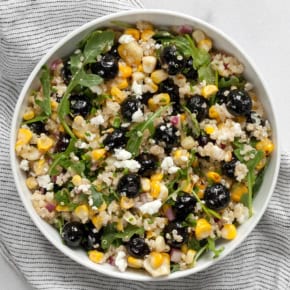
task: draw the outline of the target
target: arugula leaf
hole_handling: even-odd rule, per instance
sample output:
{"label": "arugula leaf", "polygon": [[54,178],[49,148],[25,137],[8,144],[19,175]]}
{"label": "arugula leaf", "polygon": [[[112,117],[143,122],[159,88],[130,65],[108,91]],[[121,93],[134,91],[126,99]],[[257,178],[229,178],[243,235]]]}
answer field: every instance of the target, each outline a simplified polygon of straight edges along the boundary
{"label": "arugula leaf", "polygon": [[221,88],[230,88],[232,86],[237,86],[239,88],[243,87],[245,83],[246,82],[242,79],[239,79],[239,78],[235,76],[231,76],[230,78],[221,78],[218,82],[218,87]]}
{"label": "arugula leaf", "polygon": [[91,186],[91,192],[92,192],[91,196],[93,201],[93,205],[91,206],[94,206],[98,208],[99,207],[103,204],[104,200],[103,198],[103,194],[101,192],[97,191],[95,187],[93,186]]}
{"label": "arugula leaf", "polygon": [[69,127],[66,121],[66,116],[70,113],[69,100],[68,101],[69,95],[77,85],[88,86],[93,86],[101,83],[103,79],[99,76],[92,74],[88,74],[84,71],[84,67],[88,64],[96,62],[96,57],[110,49],[114,42],[114,32],[110,31],[94,31],[88,38],[86,43],[84,47],[83,53],[84,54],[80,53],[71,57],[71,70],[73,74],[70,82],[62,99],[58,108],[58,116],[62,125],[67,133],[72,137],[74,137],[73,133]]}
{"label": "arugula leaf", "polygon": [[70,202],[69,191],[65,188],[62,189],[56,192],[54,197],[58,204],[59,204],[63,206],[68,205]]}
{"label": "arugula leaf", "polygon": [[129,139],[127,143],[126,150],[132,153],[133,157],[137,155],[139,151],[139,148],[142,142],[144,130],[149,129],[151,135],[153,135],[155,130],[153,123],[153,121],[161,115],[163,111],[167,109],[169,105],[163,107],[162,107],[161,107],[146,120],[133,126],[132,129],[125,135],[130,138]]}
{"label": "arugula leaf", "polygon": [[170,266],[170,272],[173,273],[179,271],[180,271],[180,265],[176,263],[171,263]]}
{"label": "arugula leaf", "polygon": [[49,170],[49,175],[54,176],[60,173],[57,168],[57,167],[63,165],[68,166],[64,164],[70,160],[70,153],[74,151],[75,150],[75,146],[76,138],[71,138],[70,142],[66,150],[63,152],[52,155],[53,162],[52,163]]}
{"label": "arugula leaf", "polygon": [[192,249],[196,251],[199,251],[201,248],[200,242],[193,237],[192,237],[188,240],[187,244],[188,248]]}
{"label": "arugula leaf", "polygon": [[221,248],[217,249],[215,244],[215,240],[211,238],[208,238],[207,241],[208,242],[207,245],[208,250],[212,251],[214,253],[214,257],[212,258],[217,258],[224,249],[224,247],[219,247]]}
{"label": "arugula leaf", "polygon": [[195,138],[198,138],[200,135],[200,129],[199,124],[196,118],[196,115],[190,111],[187,107],[183,105],[184,106],[182,106],[184,110],[185,110],[187,114],[188,113],[191,119],[193,127],[192,128],[193,133]]}
{"label": "arugula leaf", "polygon": [[38,115],[40,116],[37,116],[34,118],[23,122],[23,124],[29,124],[40,121],[44,121],[44,120],[48,119],[48,116],[42,115]]}
{"label": "arugula leaf", "polygon": [[258,191],[260,188],[264,177],[266,166],[258,173],[258,175],[256,177],[255,184],[254,182],[253,189],[253,195],[258,192]]}
{"label": "arugula leaf", "polygon": [[45,116],[50,116],[51,114],[51,109],[50,96],[51,92],[50,79],[50,75],[47,65],[43,66],[41,72],[40,81],[42,86],[43,94],[43,100],[36,99],[35,101],[37,105],[39,105],[43,112]]}
{"label": "arugula leaf", "polygon": [[200,199],[194,190],[192,192],[196,199],[199,203],[201,206],[201,207],[205,213],[208,217],[214,217],[220,219],[221,219],[221,218],[220,214],[213,210],[209,208],[203,203],[202,203]]}
{"label": "arugula leaf", "polygon": [[212,69],[210,64],[203,66],[198,69],[198,77],[199,81],[201,81],[205,80],[207,84],[215,84],[216,82],[216,75],[213,69]]}
{"label": "arugula leaf", "polygon": [[76,162],[71,161],[71,162],[68,167],[71,167],[72,170],[79,175],[83,175],[81,174],[85,171],[86,165],[85,167],[85,163],[84,161],[80,161]]}
{"label": "arugula leaf", "polygon": [[116,116],[113,121],[112,127],[113,126],[115,128],[119,128],[121,124],[121,120],[119,116]]}
{"label": "arugula leaf", "polygon": [[144,233],[144,228],[131,225],[129,225],[125,228],[123,232],[117,232],[115,228],[115,224],[110,224],[105,227],[104,232],[101,238],[101,246],[103,250],[107,250],[112,244],[118,240],[126,238],[126,239],[130,239],[134,234],[141,235],[145,234]]}
{"label": "arugula leaf", "polygon": [[62,234],[62,230],[64,225],[64,220],[63,216],[59,216],[59,217],[55,219],[54,224],[54,225],[57,229],[60,235]]}

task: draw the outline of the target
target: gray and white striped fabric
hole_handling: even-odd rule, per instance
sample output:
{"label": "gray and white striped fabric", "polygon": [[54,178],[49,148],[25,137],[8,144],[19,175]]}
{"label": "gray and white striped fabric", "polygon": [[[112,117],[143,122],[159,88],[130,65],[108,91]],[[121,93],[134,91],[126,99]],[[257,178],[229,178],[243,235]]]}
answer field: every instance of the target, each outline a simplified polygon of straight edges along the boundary
{"label": "gray and white striped fabric", "polygon": [[118,280],[103,276],[84,268],[64,256],[47,241],[33,224],[20,201],[15,187],[9,162],[8,151],[9,135],[11,119],[18,95],[24,82],[42,55],[62,37],[75,28],[101,15],[142,6],[138,0],[101,0],[97,1],[89,0],[68,0],[58,1],[52,0],[24,1],[20,0],[6,1],[1,0],[0,5],[0,135],[0,214],[0,251],[15,269],[21,272],[35,289],[69,289],[73,290],[80,289],[181,289],[289,289],[290,245],[290,154],[283,154],[281,168],[277,187],[267,210],[259,224],[245,242],[228,257],[205,271],[183,279],[168,282],[144,283]]}

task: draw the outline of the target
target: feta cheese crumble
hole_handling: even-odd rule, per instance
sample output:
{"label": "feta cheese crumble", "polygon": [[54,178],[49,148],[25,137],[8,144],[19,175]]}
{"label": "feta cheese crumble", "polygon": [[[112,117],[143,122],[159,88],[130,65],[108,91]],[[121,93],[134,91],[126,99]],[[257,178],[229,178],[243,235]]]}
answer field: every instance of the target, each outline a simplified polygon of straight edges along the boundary
{"label": "feta cheese crumble", "polygon": [[105,122],[105,121],[102,114],[101,114],[97,115],[98,116],[92,118],[90,121],[91,124],[96,126],[101,125]]}
{"label": "feta cheese crumble", "polygon": [[173,174],[177,172],[180,168],[176,166],[175,165],[172,157],[167,156],[167,157],[164,158],[161,164],[161,167],[162,169],[170,174]]}
{"label": "feta cheese crumble", "polygon": [[140,206],[139,209],[143,214],[148,214],[152,215],[158,212],[160,208],[162,205],[162,201],[159,199],[149,202],[146,203]]}
{"label": "feta cheese crumble", "polygon": [[52,183],[49,175],[42,175],[37,177],[37,181],[39,186],[46,189],[47,191],[48,189],[48,191],[53,189],[53,183]]}
{"label": "feta cheese crumble", "polygon": [[126,253],[123,251],[119,251],[116,256],[115,263],[115,264],[121,272],[125,272],[126,269],[128,264],[127,265]]}
{"label": "feta cheese crumble", "polygon": [[119,39],[120,40],[118,40],[120,44],[125,44],[135,41],[135,38],[131,35],[127,34],[123,34]]}
{"label": "feta cheese crumble", "polygon": [[22,170],[27,171],[29,170],[29,161],[25,159],[23,159],[20,163],[20,167]]}
{"label": "feta cheese crumble", "polygon": [[138,110],[133,113],[132,117],[132,121],[135,122],[139,122],[137,123],[144,121],[144,116],[142,111],[139,107]]}
{"label": "feta cheese crumble", "polygon": [[132,156],[132,154],[126,150],[124,149],[114,149],[115,152],[114,156],[115,156],[117,160],[127,160],[131,158]]}
{"label": "feta cheese crumble", "polygon": [[138,171],[141,167],[140,163],[135,160],[121,160],[123,161],[118,161],[114,162],[113,166],[114,165],[117,168],[126,168],[131,172],[138,172]]}

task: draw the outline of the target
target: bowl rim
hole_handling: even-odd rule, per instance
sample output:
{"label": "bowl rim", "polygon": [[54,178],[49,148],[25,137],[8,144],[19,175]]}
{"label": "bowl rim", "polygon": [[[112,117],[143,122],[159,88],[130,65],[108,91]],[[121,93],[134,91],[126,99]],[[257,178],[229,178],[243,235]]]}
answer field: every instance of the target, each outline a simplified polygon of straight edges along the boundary
{"label": "bowl rim", "polygon": [[[133,9],[133,10],[118,12],[103,16],[90,21],[75,29],[59,40],[48,50],[46,54],[42,56],[30,74],[23,87],[20,93],[14,110],[10,134],[10,159],[12,171],[17,191],[26,210],[32,220],[36,226],[44,236],[54,247],[74,261],[89,269],[113,278],[119,278],[127,280],[154,282],[155,281],[164,281],[171,280],[191,275],[199,272],[213,265],[231,253],[248,237],[262,217],[266,209],[273,194],[277,181],[280,164],[280,135],[277,124],[276,111],[275,107],[270,96],[269,90],[264,79],[251,58],[232,38],[216,27],[199,18],[179,12],[163,9]],[[228,253],[212,260],[210,264],[206,264],[196,268],[194,267],[189,269],[176,272],[167,276],[155,278],[147,275],[139,276],[132,278],[133,274],[126,276],[126,272],[111,272],[106,269],[101,267],[97,269],[73,254],[73,252],[61,247],[45,230],[42,226],[40,221],[37,216],[33,215],[28,206],[28,200],[22,192],[17,173],[16,164],[18,164],[17,157],[15,153],[15,133],[17,130],[18,117],[22,104],[33,81],[35,79],[41,68],[50,58],[55,52],[63,46],[71,39],[84,31],[94,27],[103,22],[109,21],[117,17],[136,15],[141,15],[146,14],[169,16],[175,16],[189,21],[194,22],[226,40],[236,49],[242,54],[258,77],[267,96],[267,100],[273,113],[273,121],[271,125],[276,137],[275,152],[276,150],[276,164],[272,180],[271,186],[268,191],[267,199],[265,201],[261,210],[257,213],[255,213],[256,219],[252,224],[249,230],[246,230],[242,238],[237,243],[233,245]]]}

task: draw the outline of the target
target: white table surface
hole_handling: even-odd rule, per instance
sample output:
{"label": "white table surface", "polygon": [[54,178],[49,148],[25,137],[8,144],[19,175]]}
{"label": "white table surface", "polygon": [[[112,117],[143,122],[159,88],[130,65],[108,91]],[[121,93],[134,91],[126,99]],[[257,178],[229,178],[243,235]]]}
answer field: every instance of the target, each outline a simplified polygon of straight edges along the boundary
{"label": "white table surface", "polygon": [[[152,8],[167,9],[186,13],[200,18],[216,26],[235,39],[256,63],[263,76],[267,82],[277,114],[280,131],[281,143],[282,150],[290,151],[289,115],[290,111],[290,40],[289,36],[290,24],[290,1],[282,0],[278,1],[268,0],[235,0],[235,1],[223,0],[142,0],[146,8]],[[32,290],[31,286],[0,256],[0,290]]]}

